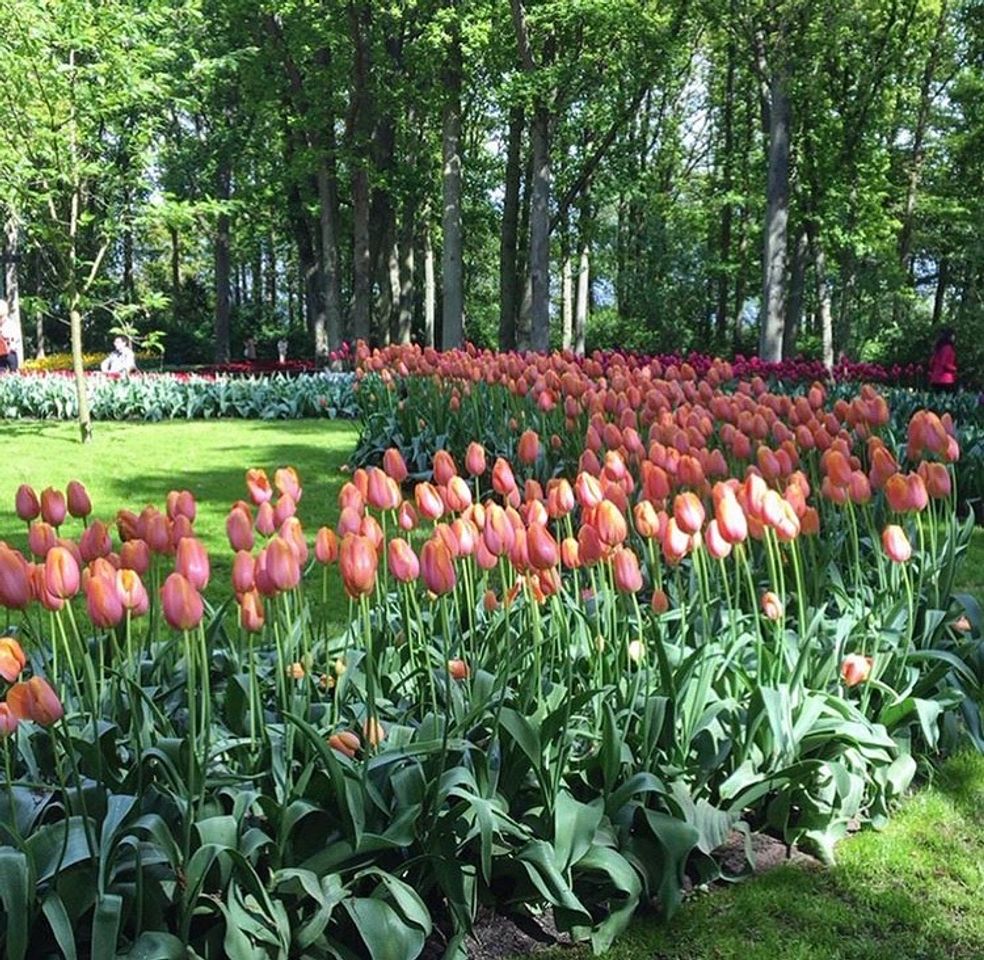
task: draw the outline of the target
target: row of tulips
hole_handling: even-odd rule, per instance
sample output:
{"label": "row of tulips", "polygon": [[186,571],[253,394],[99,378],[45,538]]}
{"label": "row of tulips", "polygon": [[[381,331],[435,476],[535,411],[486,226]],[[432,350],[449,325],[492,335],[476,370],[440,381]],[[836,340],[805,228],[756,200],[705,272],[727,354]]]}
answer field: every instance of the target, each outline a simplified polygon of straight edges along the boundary
{"label": "row of tulips", "polygon": [[[520,426],[509,458],[477,442],[436,453],[416,481],[400,449],[381,450],[378,466],[356,470],[340,492],[336,520],[306,531],[295,513],[304,491],[295,470],[247,471],[244,497],[228,510],[232,606],[208,604],[212,562],[195,533],[196,503],[188,491],[172,491],[163,505],[98,520],[82,487],[15,494],[27,549],[0,545],[0,599],[13,624],[0,653],[8,700],[3,739],[7,768],[0,873],[20,879],[3,898],[5,950],[14,958],[34,949],[214,956],[418,956],[429,937],[459,957],[480,904],[522,914],[548,906],[558,926],[604,950],[644,899],[673,910],[685,880],[716,876],[713,850],[735,830],[766,829],[829,853],[852,821],[882,821],[915,772],[917,758],[979,735],[984,666],[977,606],[951,589],[970,531],[955,520],[953,466],[960,453],[951,421],[923,410],[894,438],[885,401],[870,389],[832,405],[819,385],[799,397],[775,396],[756,383],[728,394],[710,381],[607,372],[611,387],[576,382],[543,357],[521,376],[566,447],[572,418],[585,438],[566,477],[549,465],[554,433],[536,430],[521,390],[503,390]],[[349,626],[339,635],[319,615],[312,596],[341,588],[350,600]]]}

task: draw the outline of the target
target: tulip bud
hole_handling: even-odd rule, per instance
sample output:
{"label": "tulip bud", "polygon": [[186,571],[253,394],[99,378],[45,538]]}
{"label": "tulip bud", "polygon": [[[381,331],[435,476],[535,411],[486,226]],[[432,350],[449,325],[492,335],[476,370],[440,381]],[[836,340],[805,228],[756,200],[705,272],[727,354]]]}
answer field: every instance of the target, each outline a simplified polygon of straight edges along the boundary
{"label": "tulip bud", "polygon": [[602,543],[608,546],[616,546],[624,542],[628,534],[628,527],[626,518],[622,511],[610,500],[604,498],[598,506],[594,522],[594,526]]}
{"label": "tulip bud", "polygon": [[394,538],[388,542],[387,550],[388,566],[391,574],[400,582],[406,583],[416,580],[419,575],[420,569],[419,560],[408,543],[400,538]]}
{"label": "tulip bud", "polygon": [[67,512],[67,507],[64,495],[60,491],[49,487],[44,490],[41,495],[41,514],[44,521],[57,528],[64,522]]}
{"label": "tulip bud", "polygon": [[275,529],[279,529],[287,519],[294,517],[296,513],[296,504],[292,497],[286,494],[279,497],[273,509],[273,524]]}
{"label": "tulip bud", "polygon": [[263,628],[265,621],[265,615],[262,597],[256,589],[243,592],[239,597],[240,613],[240,626],[248,632],[259,632]]}
{"label": "tulip bud", "polygon": [[116,575],[116,588],[123,607],[134,616],[141,616],[148,612],[149,606],[149,597],[146,589],[138,573],[130,569],[120,569]]}
{"label": "tulip bud", "polygon": [[457,475],[457,467],[451,455],[444,448],[436,451],[433,457],[433,479],[435,484],[442,487],[447,486],[451,479]]}
{"label": "tulip bud", "polygon": [[912,547],[904,531],[899,525],[887,525],[881,535],[883,550],[892,562],[901,564],[907,562],[912,556]]}
{"label": "tulip bud", "polygon": [[171,627],[177,630],[191,630],[201,622],[204,611],[202,598],[184,575],[177,571],[168,576],[161,590],[161,603],[165,619]]}
{"label": "tulip bud", "polygon": [[278,525],[275,518],[274,508],[269,501],[264,501],[259,504],[255,521],[255,528],[262,536],[269,537],[274,533]]}
{"label": "tulip bud", "polygon": [[438,538],[432,538],[422,546],[420,558],[420,570],[425,584],[430,591],[438,596],[451,592],[455,587],[457,580],[453,564],[452,555],[444,541]]}
{"label": "tulip bud", "polygon": [[232,551],[252,551],[255,542],[252,517],[245,511],[235,507],[228,515],[226,521],[226,532]]}
{"label": "tulip bud", "polygon": [[508,462],[500,457],[495,462],[492,472],[492,481],[493,489],[503,497],[507,497],[516,490],[516,483],[512,469]]}
{"label": "tulip bud", "polygon": [[17,683],[8,690],[6,700],[10,713],[20,720],[30,720],[42,726],[49,726],[61,719],[64,714],[64,709],[57,695],[44,678],[35,676],[25,682]]}
{"label": "tulip bud", "polygon": [[367,502],[373,508],[380,511],[395,510],[399,505],[401,498],[399,488],[395,480],[378,468],[372,467],[368,472]]}
{"label": "tulip bud", "polygon": [[470,670],[468,665],[463,659],[449,659],[447,663],[448,672],[452,680],[459,681],[469,678]]}
{"label": "tulip bud", "polygon": [[462,477],[455,475],[450,480],[447,486],[446,501],[448,508],[451,512],[462,513],[472,505],[472,495],[467,483]]}
{"label": "tulip bud", "polygon": [[868,680],[873,666],[873,657],[854,654],[849,654],[843,658],[840,671],[841,679],[846,687],[854,687]]}
{"label": "tulip bud", "polygon": [[95,627],[103,629],[111,629],[120,623],[124,615],[124,608],[116,586],[115,579],[110,580],[102,576],[88,577],[85,590],[87,611],[90,620]]}
{"label": "tulip bud", "polygon": [[397,520],[400,527],[404,532],[409,532],[416,528],[418,520],[416,511],[413,505],[408,501],[404,501],[399,507]]}
{"label": "tulip bud", "polygon": [[483,607],[487,613],[493,613],[498,607],[498,599],[494,591],[488,588],[483,595]]}
{"label": "tulip bud", "polygon": [[363,725],[363,733],[366,741],[373,746],[377,746],[385,739],[386,733],[384,726],[376,718],[369,718]]}
{"label": "tulip bud", "polygon": [[560,559],[560,552],[557,542],[545,526],[538,524],[532,524],[527,531],[527,549],[530,565],[538,570],[545,570],[555,567]]}
{"label": "tulip bud", "polygon": [[653,612],[657,614],[662,614],[667,612],[669,608],[669,600],[667,594],[662,589],[657,589],[653,592],[650,604]]}
{"label": "tulip bud", "polygon": [[18,678],[26,665],[26,657],[19,643],[15,638],[7,636],[0,636],[0,676],[9,683],[15,682]]}
{"label": "tulip bud", "polygon": [[297,471],[291,466],[276,469],[274,477],[274,484],[280,495],[289,497],[295,504],[300,502],[303,491]]}
{"label": "tulip bud", "polygon": [[168,494],[166,502],[166,511],[169,518],[175,520],[179,517],[185,517],[190,523],[194,522],[197,512],[197,506],[191,492],[187,490],[172,491]]}
{"label": "tulip bud", "polygon": [[176,554],[175,569],[187,579],[195,589],[201,591],[207,587],[210,576],[210,564],[207,552],[202,544],[196,539],[192,537],[186,537],[179,542]]}
{"label": "tulip bud", "polygon": [[701,530],[705,517],[705,512],[703,504],[695,494],[688,491],[677,495],[674,501],[673,514],[678,526],[684,533],[693,534]]}
{"label": "tulip bud", "polygon": [[252,468],[246,471],[246,483],[249,494],[254,504],[258,506],[263,503],[267,502],[273,497],[273,490],[265,471],[261,469]]}
{"label": "tulip bud", "polygon": [[92,509],[91,501],[85,487],[81,482],[74,480],[68,483],[66,489],[66,496],[68,513],[75,518],[85,518],[91,513]]}
{"label": "tulip bud", "polygon": [[466,468],[471,476],[479,476],[485,473],[487,467],[484,447],[473,440],[469,445],[467,449],[465,461]]}
{"label": "tulip bud", "polygon": [[36,519],[39,515],[41,511],[40,503],[36,493],[29,485],[24,484],[18,487],[15,496],[15,510],[19,518],[26,522]]}
{"label": "tulip bud", "polygon": [[345,588],[349,595],[356,598],[372,593],[375,586],[378,561],[378,554],[372,542],[366,537],[356,534],[348,534],[342,540],[339,552],[339,567]]}
{"label": "tulip bud", "polygon": [[414,492],[417,508],[421,516],[432,521],[439,519],[444,514],[444,503],[436,488],[430,483],[423,482],[417,485]]}
{"label": "tulip bud", "polygon": [[383,471],[398,484],[402,484],[406,479],[408,475],[408,470],[404,459],[400,451],[396,448],[391,447],[386,450],[383,456]]}
{"label": "tulip bud", "polygon": [[324,565],[334,563],[338,556],[338,541],[334,531],[327,527],[321,527],[316,534],[315,543],[315,556],[318,562]]}
{"label": "tulip bud", "polygon": [[774,592],[768,591],[761,596],[761,604],[762,610],[767,619],[774,621],[779,621],[783,615],[783,606],[782,602]]}
{"label": "tulip bud", "polygon": [[356,734],[349,731],[344,731],[331,735],[328,739],[328,743],[331,748],[337,752],[344,754],[347,758],[354,758],[361,745],[359,738]]}
{"label": "tulip bud", "polygon": [[31,600],[31,588],[29,570],[27,563],[21,554],[0,542],[0,606],[9,609],[25,609]]}
{"label": "tulip bud", "polygon": [[631,549],[621,547],[615,551],[613,559],[613,569],[615,586],[619,591],[627,593],[635,593],[643,587],[643,580],[637,557]]}
{"label": "tulip bud", "polygon": [[71,551],[61,546],[55,546],[47,554],[44,565],[46,590],[59,599],[67,599],[76,595],[80,589],[81,575],[78,562]]}
{"label": "tulip bud", "polygon": [[536,432],[530,429],[528,429],[521,434],[517,448],[517,456],[520,462],[527,465],[533,464],[537,460],[539,453],[539,438]]}
{"label": "tulip bud", "polygon": [[94,520],[85,530],[79,540],[79,550],[83,561],[87,563],[98,557],[104,557],[112,552],[112,545],[106,525],[100,521]]}
{"label": "tulip bud", "polygon": [[130,569],[143,576],[149,568],[150,562],[150,551],[145,541],[141,539],[134,539],[124,542],[120,549],[120,566],[125,569]]}
{"label": "tulip bud", "polygon": [[15,733],[19,721],[16,715],[12,711],[7,703],[0,703],[0,740]]}
{"label": "tulip bud", "polygon": [[287,540],[280,536],[272,538],[266,549],[266,571],[277,591],[286,591],[294,589],[300,583],[301,571],[295,550]]}

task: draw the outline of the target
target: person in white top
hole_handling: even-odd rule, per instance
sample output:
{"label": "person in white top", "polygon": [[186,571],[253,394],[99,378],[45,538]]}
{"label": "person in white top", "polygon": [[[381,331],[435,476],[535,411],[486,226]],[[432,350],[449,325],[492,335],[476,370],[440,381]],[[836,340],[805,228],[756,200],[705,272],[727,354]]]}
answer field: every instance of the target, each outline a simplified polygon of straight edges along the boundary
{"label": "person in white top", "polygon": [[114,339],[114,350],[102,361],[100,368],[102,372],[116,374],[128,374],[136,369],[135,356],[127,341],[124,337],[119,336]]}
{"label": "person in white top", "polygon": [[16,325],[10,315],[7,301],[0,298],[0,370],[16,371],[18,367],[19,355],[17,338],[18,332]]}

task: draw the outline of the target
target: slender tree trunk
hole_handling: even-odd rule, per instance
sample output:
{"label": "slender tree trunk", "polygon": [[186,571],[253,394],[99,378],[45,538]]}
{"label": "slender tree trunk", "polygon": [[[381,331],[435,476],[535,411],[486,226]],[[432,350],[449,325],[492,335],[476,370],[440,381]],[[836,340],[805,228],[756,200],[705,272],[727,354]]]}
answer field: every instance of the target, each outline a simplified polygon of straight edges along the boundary
{"label": "slender tree trunk", "polygon": [[759,356],[766,361],[775,362],[781,360],[782,350],[785,297],[789,190],[789,162],[790,106],[787,87],[788,79],[784,65],[776,65],[772,71],[770,86],[768,138],[768,175],[763,264],[764,271],[760,326]]}
{"label": "slender tree trunk", "polygon": [[461,91],[462,71],[460,39],[455,31],[450,45],[444,77],[446,95],[443,110],[442,150],[443,168],[442,180],[443,202],[442,291],[442,348],[447,349],[461,346],[463,339],[463,285],[461,197],[462,193],[461,128]]}
{"label": "slender tree trunk", "polygon": [[784,359],[795,356],[801,316],[803,308],[805,277],[807,266],[809,244],[805,228],[801,228],[797,236],[790,276],[789,291],[782,343],[782,354]]}
{"label": "slender tree trunk", "polygon": [[816,227],[810,227],[810,243],[812,250],[816,276],[817,292],[821,331],[822,360],[829,371],[833,368],[834,360],[832,294],[827,272],[826,255]]}
{"label": "slender tree trunk", "polygon": [[562,349],[567,350],[571,349],[573,341],[574,286],[570,228],[569,223],[565,217],[562,234]]}
{"label": "slender tree trunk", "polygon": [[944,256],[940,261],[939,266],[938,277],[934,300],[932,319],[932,325],[934,329],[941,326],[942,322],[946,293],[949,280],[949,259]]}
{"label": "slender tree trunk", "polygon": [[230,260],[231,236],[230,218],[226,205],[230,199],[231,185],[231,173],[227,164],[222,162],[216,176],[216,197],[220,204],[213,246],[215,285],[214,331],[214,348],[215,362],[221,364],[229,362],[231,357],[230,340]]}
{"label": "slender tree trunk", "polygon": [[533,185],[530,218],[530,261],[529,266],[531,293],[531,334],[529,346],[536,351],[546,351],[549,346],[550,264],[550,213],[549,209],[551,176],[549,137],[549,114],[547,108],[541,105],[534,112],[531,134],[533,158]]}
{"label": "slender tree trunk", "polygon": [[266,289],[265,298],[272,315],[276,315],[277,305],[277,254],[275,238],[272,234],[268,236],[265,247],[266,259],[264,274],[265,285]]}
{"label": "slender tree trunk", "polygon": [[134,247],[131,192],[129,188],[123,188],[123,220],[122,241],[123,265],[122,288],[124,303],[131,304],[135,301],[134,284]]}
{"label": "slender tree trunk", "polygon": [[179,230],[172,224],[169,228],[170,242],[170,280],[172,315],[177,321],[180,316],[180,283],[181,277],[180,272],[181,262]]}
{"label": "slender tree trunk", "polygon": [[517,249],[517,288],[519,292],[519,298],[517,306],[514,344],[516,348],[528,349],[531,333],[531,283],[529,269],[529,228],[531,213],[532,185],[533,176],[532,153],[527,158],[524,174],[522,199],[520,215],[519,238]]}
{"label": "slender tree trunk", "polygon": [[499,265],[500,307],[499,320],[499,348],[505,352],[516,347],[516,324],[519,295],[519,280],[517,252],[520,210],[520,194],[522,170],[522,142],[524,126],[524,112],[522,106],[514,106],[510,108],[505,177],[505,187]]}
{"label": "slender tree trunk", "polygon": [[[723,345],[726,337],[731,278],[730,273],[731,263],[732,229],[734,209],[730,196],[733,187],[735,79],[737,55],[735,42],[732,36],[727,45],[727,61],[723,110],[724,146],[722,189],[726,197],[721,213],[718,256],[719,264],[715,313],[715,339],[719,345]],[[736,22],[736,0],[730,0],[731,21]]]}
{"label": "slender tree trunk", "polygon": [[23,332],[20,305],[20,290],[18,265],[19,259],[19,232],[17,220],[13,215],[9,215],[4,222],[4,247],[6,255],[4,266],[4,290],[8,308],[8,329],[12,331],[12,336],[8,336],[18,357],[18,364],[22,365],[24,361]]}
{"label": "slender tree trunk", "polygon": [[396,341],[403,345],[411,343],[414,306],[415,261],[416,203],[408,198],[404,205],[399,246],[399,303],[398,326],[395,337]]}
{"label": "slender tree trunk", "polygon": [[315,340],[315,353],[317,358],[324,360],[330,351],[339,349],[342,341],[342,314],[339,267],[338,236],[338,194],[334,158],[334,138],[332,133],[328,156],[322,159],[318,169],[319,219],[323,271],[322,280],[326,319],[326,336]]}
{"label": "slender tree trunk", "polygon": [[574,350],[576,354],[583,355],[585,351],[586,329],[590,308],[590,243],[589,236],[590,224],[589,205],[586,194],[581,203],[579,215],[579,262],[574,329]]}
{"label": "slender tree trunk", "polygon": [[424,254],[425,298],[424,302],[425,312],[425,345],[429,347],[435,347],[436,291],[434,253],[429,219],[425,219],[424,230]]}
{"label": "slender tree trunk", "polygon": [[363,1],[349,5],[350,23],[354,54],[352,106],[353,153],[352,186],[353,226],[353,262],[352,323],[353,339],[369,341],[370,329],[372,264],[370,241],[370,193],[367,163],[370,146],[372,123],[371,115],[369,34],[371,15],[370,3]]}

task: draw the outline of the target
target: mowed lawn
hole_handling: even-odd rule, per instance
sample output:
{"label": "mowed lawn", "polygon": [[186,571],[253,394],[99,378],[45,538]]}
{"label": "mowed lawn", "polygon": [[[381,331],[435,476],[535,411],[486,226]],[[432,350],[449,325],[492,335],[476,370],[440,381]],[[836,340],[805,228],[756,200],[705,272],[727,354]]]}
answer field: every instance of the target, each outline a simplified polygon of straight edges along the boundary
{"label": "mowed lawn", "polygon": [[[299,472],[304,490],[298,513],[312,540],[318,525],[337,521],[337,493],[346,476],[340,471],[357,440],[357,426],[351,422],[319,420],[291,421],[172,421],[160,423],[95,423],[93,442],[81,445],[75,424],[43,422],[0,422],[3,451],[0,461],[0,539],[26,550],[26,528],[14,512],[14,493],[21,483],[29,483],[39,492],[49,485],[63,490],[71,478],[85,483],[93,503],[93,516],[111,523],[121,507],[138,512],[149,503],[162,509],[169,489],[189,489],[199,503],[195,529],[212,556],[214,589],[210,583],[208,595],[215,603],[230,595],[231,554],[225,534],[225,517],[232,502],[247,497],[244,476],[248,467],[264,467],[272,479],[275,468],[290,464]],[[332,580],[327,613],[334,622],[345,620],[348,604],[339,584]],[[63,528],[67,535],[78,536],[82,524],[70,519]]]}

